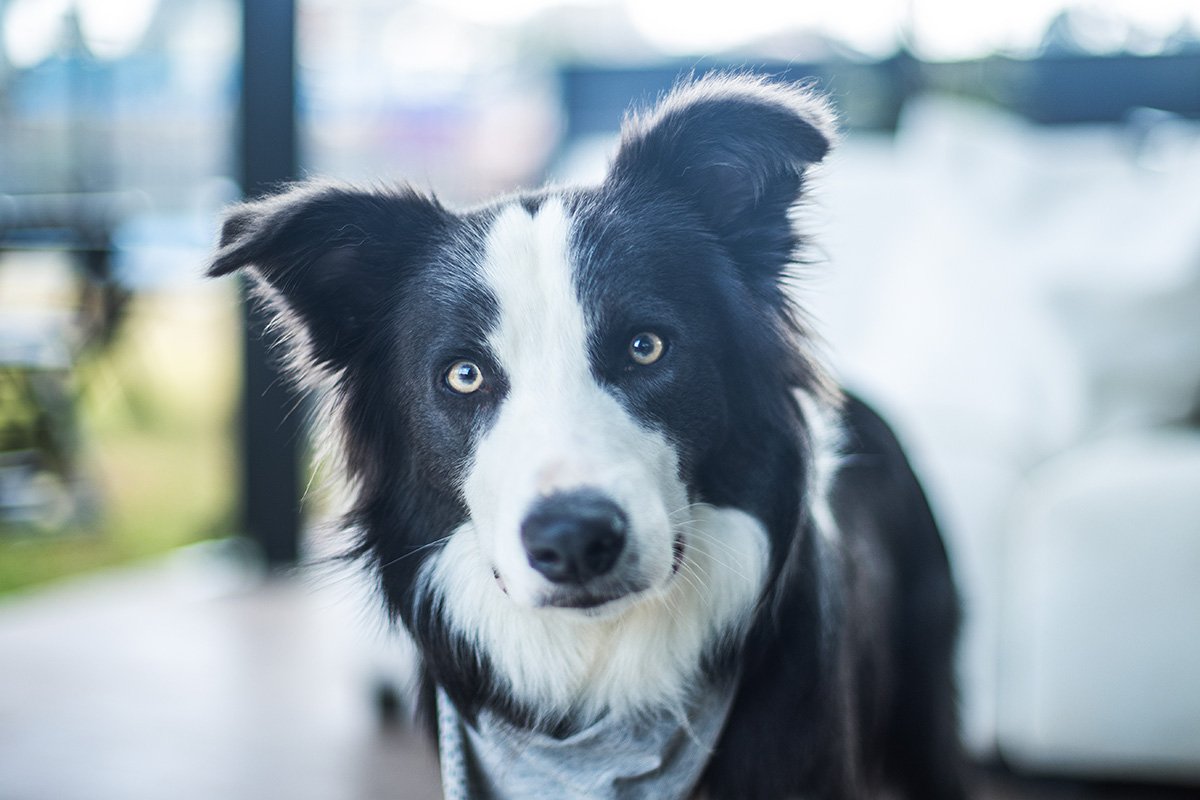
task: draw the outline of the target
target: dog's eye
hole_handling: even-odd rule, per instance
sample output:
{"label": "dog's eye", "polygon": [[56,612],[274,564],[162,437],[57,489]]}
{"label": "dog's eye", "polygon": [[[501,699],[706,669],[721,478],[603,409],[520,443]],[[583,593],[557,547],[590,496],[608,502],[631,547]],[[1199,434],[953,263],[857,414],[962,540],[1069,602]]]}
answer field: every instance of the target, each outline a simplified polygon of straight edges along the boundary
{"label": "dog's eye", "polygon": [[482,371],[475,363],[465,360],[460,360],[453,363],[446,374],[445,379],[448,386],[454,391],[461,394],[470,394],[480,389],[483,383]]}
{"label": "dog's eye", "polygon": [[647,365],[652,364],[660,359],[666,350],[666,343],[660,336],[652,332],[642,332],[635,335],[629,343],[628,352],[633,362],[639,365]]}

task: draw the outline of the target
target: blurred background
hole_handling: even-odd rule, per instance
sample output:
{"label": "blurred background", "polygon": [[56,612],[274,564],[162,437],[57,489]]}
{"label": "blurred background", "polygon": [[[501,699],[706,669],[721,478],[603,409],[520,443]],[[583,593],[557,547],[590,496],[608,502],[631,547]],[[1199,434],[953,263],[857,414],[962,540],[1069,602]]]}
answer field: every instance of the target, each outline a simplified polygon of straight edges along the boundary
{"label": "blurred background", "polygon": [[0,800],[157,797],[416,798],[437,796],[436,771],[418,736],[388,723],[401,654],[371,643],[375,622],[354,577],[311,567],[339,543],[320,531],[319,481],[304,438],[304,403],[282,385],[234,282],[200,279],[223,205],[298,176],[410,182],[455,205],[549,180],[593,180],[602,175],[625,107],[651,101],[681,76],[734,67],[812,83],[836,99],[846,139],[824,166],[802,218],[820,248],[798,291],[821,329],[834,371],[887,412],[910,448],[944,528],[968,613],[961,660],[964,728],[988,797],[1198,797],[1200,784],[1200,5],[1193,0],[1020,0],[984,5],[941,0],[742,1],[717,5],[667,0],[0,0]]}

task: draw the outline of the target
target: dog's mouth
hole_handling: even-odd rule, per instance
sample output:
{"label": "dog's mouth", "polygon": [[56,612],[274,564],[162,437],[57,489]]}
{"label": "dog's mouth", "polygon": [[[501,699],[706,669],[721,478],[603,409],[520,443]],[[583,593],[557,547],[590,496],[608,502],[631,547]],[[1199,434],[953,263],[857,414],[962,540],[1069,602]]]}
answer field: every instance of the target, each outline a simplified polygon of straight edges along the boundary
{"label": "dog's mouth", "polygon": [[[579,609],[585,611],[599,609],[612,603],[632,597],[646,591],[646,587],[621,586],[591,590],[580,587],[559,590],[546,595],[538,605],[544,607]],[[672,544],[672,560],[670,576],[672,579],[682,568],[686,554],[686,545],[683,535],[678,534]],[[492,573],[497,585],[505,595],[509,594],[505,581],[499,571],[493,566]]]}
{"label": "dog's mouth", "polygon": [[603,592],[599,593],[583,592],[569,592],[550,596],[544,604],[549,607],[576,609],[586,611],[595,610],[638,593],[636,592]]}
{"label": "dog's mouth", "polygon": [[673,558],[671,572],[672,577],[679,571],[683,564],[686,548],[683,536],[679,533],[676,537],[673,543]]}

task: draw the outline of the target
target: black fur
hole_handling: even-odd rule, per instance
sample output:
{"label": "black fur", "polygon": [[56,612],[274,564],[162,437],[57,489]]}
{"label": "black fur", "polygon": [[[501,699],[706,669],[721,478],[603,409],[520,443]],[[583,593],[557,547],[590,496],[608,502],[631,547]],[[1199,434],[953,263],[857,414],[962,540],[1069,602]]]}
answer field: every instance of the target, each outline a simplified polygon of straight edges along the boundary
{"label": "black fur", "polygon": [[[794,552],[794,579],[775,584],[775,612],[761,619],[744,651],[742,688],[721,744],[705,777],[714,797],[775,798],[794,796],[802,787],[815,798],[874,797],[888,784],[910,798],[958,798],[966,796],[956,714],[953,661],[959,618],[957,599],[943,545],[923,493],[890,429],[870,408],[853,396],[846,396],[844,461],[832,490],[831,506],[844,537],[840,548],[826,545],[809,523]],[[757,765],[748,776],[746,764]]]}
{"label": "black fur", "polygon": [[[952,670],[959,610],[944,551],[926,500],[894,437],[880,418],[852,396],[840,401],[806,348],[807,334],[783,287],[804,246],[790,219],[810,165],[822,159],[831,144],[832,120],[824,104],[802,89],[745,78],[721,77],[684,85],[647,116],[629,119],[609,178],[599,187],[555,191],[574,222],[575,284],[595,330],[609,332],[591,343],[592,372],[635,417],[664,432],[679,449],[682,478],[694,500],[742,509],[762,521],[771,540],[767,583],[744,642],[706,656],[710,674],[740,681],[732,714],[704,775],[703,788],[711,798],[868,798],[890,786],[912,800],[951,800],[964,796]],[[470,406],[439,394],[437,367],[460,352],[482,352],[496,304],[471,276],[490,222],[504,203],[537,209],[544,192],[459,214],[409,190],[363,190],[318,183],[238,207],[227,219],[212,275],[250,266],[294,338],[297,369],[325,387],[334,409],[319,424],[340,426],[346,473],[357,494],[343,525],[360,537],[356,552],[374,562],[390,607],[419,642],[428,686],[440,685],[467,717],[488,706],[525,725],[539,714],[505,696],[488,660],[448,628],[436,601],[416,591],[417,570],[442,539],[468,517],[459,489],[465,458],[505,394],[502,381]],[[812,510],[813,424],[795,398],[796,389],[843,407],[846,458],[828,497],[841,535],[821,534]],[[633,381],[622,370],[619,354],[629,337],[651,323],[668,334],[675,350],[662,369]]]}

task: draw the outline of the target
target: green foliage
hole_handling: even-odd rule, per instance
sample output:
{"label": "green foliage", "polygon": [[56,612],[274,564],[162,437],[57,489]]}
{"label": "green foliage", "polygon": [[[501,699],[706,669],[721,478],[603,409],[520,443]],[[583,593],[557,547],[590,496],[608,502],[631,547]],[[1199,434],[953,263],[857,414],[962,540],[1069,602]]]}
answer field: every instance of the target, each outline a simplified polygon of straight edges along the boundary
{"label": "green foliage", "polygon": [[79,442],[70,494],[72,511],[51,525],[0,526],[0,593],[70,575],[149,556],[187,543],[232,534],[235,475],[233,428],[238,381],[237,312],[231,292],[206,289],[141,295],[131,303],[117,339],[110,348],[76,365],[70,377]]}

